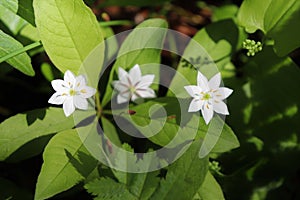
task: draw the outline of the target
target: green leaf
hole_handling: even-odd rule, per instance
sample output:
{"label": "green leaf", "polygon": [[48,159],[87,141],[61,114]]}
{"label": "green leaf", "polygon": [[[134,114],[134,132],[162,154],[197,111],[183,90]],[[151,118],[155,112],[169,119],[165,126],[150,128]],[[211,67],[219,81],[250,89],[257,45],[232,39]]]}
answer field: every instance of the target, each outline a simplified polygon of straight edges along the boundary
{"label": "green leaf", "polygon": [[220,71],[223,77],[232,77],[235,73],[234,68],[229,65],[231,57],[237,46],[239,30],[238,29],[232,20],[223,20],[209,25],[203,29],[200,30],[192,39],[186,48],[177,69],[177,72],[170,85],[168,94],[170,97],[171,92],[175,94],[180,97],[187,97],[189,96],[183,86],[196,84],[197,76],[197,70],[199,70],[207,76],[208,78],[211,77]]}
{"label": "green leaf", "polygon": [[16,13],[18,9],[18,0],[1,0],[0,2],[0,6],[1,5],[6,8],[13,12],[14,13]]}
{"label": "green leaf", "polygon": [[[123,113],[120,115],[125,120],[121,123],[123,130],[135,131],[130,127],[133,125],[139,132],[147,137],[152,142],[161,146],[165,146],[168,144],[170,148],[176,147],[178,145],[189,140],[205,138],[203,145],[204,151],[221,152],[225,152],[238,147],[239,143],[237,138],[229,126],[224,124],[223,120],[218,117],[214,117],[211,127],[206,125],[202,117],[200,118],[198,114],[189,113],[187,112],[190,101],[189,99],[178,99],[170,97],[166,98],[158,98],[136,106],[131,106],[130,110],[136,111],[134,115]],[[165,110],[166,114],[162,111]]]}
{"label": "green leaf", "polygon": [[60,131],[74,127],[74,122],[72,118],[66,118],[64,114],[62,109],[58,108],[51,108],[49,109],[40,109],[34,110],[24,114],[19,114],[10,118],[6,120],[0,124],[0,160],[4,160],[8,157],[15,151],[22,146],[28,142],[42,136],[48,135]]}
{"label": "green leaf", "polygon": [[35,26],[35,20],[33,6],[33,0],[19,0],[18,3],[18,9],[17,14],[20,16],[32,25]]}
{"label": "green leaf", "polygon": [[[46,1],[42,0],[34,0],[33,5],[35,13],[35,21],[43,44],[46,51],[50,58],[57,68],[64,72],[68,70],[72,71],[77,74],[80,70],[80,66],[84,63],[86,58],[92,51],[98,45],[104,40],[99,26],[95,16],[90,9],[86,6],[82,0],[74,0],[70,1],[60,0],[50,0]],[[92,63],[91,69],[85,68],[87,74],[89,71],[91,76],[96,76],[97,81],[102,66],[104,54],[104,45],[99,46],[101,47],[95,49],[97,56],[98,56],[96,61]]]}
{"label": "green leaf", "polygon": [[72,129],[58,133],[52,138],[46,147],[43,156],[44,162],[40,173],[38,179],[36,187],[35,198],[37,200],[42,199],[46,199],[55,195],[72,187],[81,181],[89,175],[97,166],[97,162],[94,158],[90,156],[85,147],[82,141],[79,137],[76,129]]}
{"label": "green leaf", "polygon": [[[8,63],[12,66],[20,71],[25,74],[30,76],[34,76],[35,74],[31,64],[31,60],[29,56],[25,52],[23,53],[18,55],[7,60],[5,61]],[[22,44],[10,36],[4,33],[4,32],[0,30],[0,57],[3,57],[10,53],[12,53],[22,48],[23,48]]]}
{"label": "green leaf", "polygon": [[161,4],[166,2],[170,2],[172,0],[158,0],[146,1],[134,0],[126,1],[112,0],[108,0],[100,4],[101,7],[112,6],[130,6],[128,5],[135,6],[140,6],[138,7],[145,6],[154,6],[161,5]]}
{"label": "green leaf", "polygon": [[174,163],[169,166],[167,174],[166,179],[161,180],[160,185],[154,193],[151,199],[155,200],[158,199],[192,199],[197,192],[204,180],[208,170],[208,157],[200,159],[198,156],[199,148],[201,147],[201,143],[198,139],[198,141],[193,142],[189,149]]}
{"label": "green leaf", "polygon": [[267,37],[272,37],[275,41],[274,47],[278,56],[283,56],[288,54],[293,50],[300,46],[300,42],[298,38],[300,34],[300,29],[298,28],[298,24],[300,16],[300,1],[296,0],[279,1],[273,0],[260,1],[258,0],[245,0],[241,6],[238,15],[238,20],[241,26],[244,26],[247,32],[252,33],[259,29],[265,33]]}
{"label": "green leaf", "polygon": [[193,200],[214,200],[212,199],[219,200],[225,200],[222,190],[220,186],[211,173],[208,171],[204,181],[197,193],[194,197]]}
{"label": "green leaf", "polygon": [[127,200],[137,200],[138,198],[132,195],[128,190],[125,185],[121,183],[117,183],[117,182],[109,178],[100,178],[86,184],[85,187],[86,188],[88,192],[96,196],[95,200],[120,200],[118,199]]}
{"label": "green leaf", "polygon": [[[131,69],[135,64],[139,64],[141,68],[142,74],[148,73],[155,74],[155,81],[153,82],[158,82],[159,78],[159,71],[160,55],[167,29],[167,21],[160,19],[150,19],[145,21],[139,25],[130,33],[121,46],[118,54],[117,59],[111,71],[105,94],[102,101],[102,105],[104,106],[110,101],[112,94],[113,90],[111,84],[113,80],[117,78],[116,74],[119,66],[127,70]],[[152,66],[156,64],[157,66],[153,68],[147,65],[145,65],[150,63]],[[146,64],[143,66],[140,65]]]}
{"label": "green leaf", "polygon": [[117,132],[116,129],[112,123],[107,119],[103,117],[101,118],[102,126],[104,133],[111,142],[117,146],[122,146]]}
{"label": "green leaf", "polygon": [[226,19],[235,19],[236,15],[238,11],[238,7],[236,5],[232,4],[227,4],[229,5],[225,5],[216,7],[215,6],[211,9],[213,9],[212,21],[214,22]]}

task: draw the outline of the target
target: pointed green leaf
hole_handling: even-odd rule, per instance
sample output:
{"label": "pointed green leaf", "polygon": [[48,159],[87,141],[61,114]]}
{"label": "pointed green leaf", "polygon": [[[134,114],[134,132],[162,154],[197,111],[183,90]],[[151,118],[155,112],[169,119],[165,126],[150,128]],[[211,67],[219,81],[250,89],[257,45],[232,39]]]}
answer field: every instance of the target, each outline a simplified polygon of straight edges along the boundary
{"label": "pointed green leaf", "polygon": [[16,13],[18,9],[18,0],[1,0],[0,3],[0,5],[8,9],[14,13]]}
{"label": "pointed green leaf", "polygon": [[6,120],[0,124],[0,160],[4,160],[8,157],[15,151],[22,146],[28,142],[37,138],[43,136],[58,132],[63,130],[72,128],[74,126],[74,122],[72,118],[66,118],[61,108],[52,108],[48,109],[39,109],[28,112],[24,114],[19,114],[12,117]]}
{"label": "pointed green leaf", "polygon": [[[103,37],[99,26],[95,16],[89,7],[87,7],[82,0],[46,0],[48,1],[40,0],[34,0],[33,5],[35,13],[35,20],[42,42],[47,53],[52,61],[56,66],[59,69],[63,72],[70,70],[77,74],[79,71],[80,67],[93,49],[103,41]],[[104,53],[104,45],[102,45],[96,52],[98,56],[97,62],[93,63],[93,72],[96,77],[100,73],[102,65]]]}
{"label": "pointed green leaf", "polygon": [[159,71],[160,55],[167,29],[167,21],[160,19],[149,19],[138,25],[128,36],[123,43],[118,53],[117,59],[111,71],[105,94],[102,101],[102,105],[105,106],[109,102],[112,97],[112,91],[113,91],[111,83],[112,83],[113,79],[118,79],[116,74],[119,67],[121,67],[128,71],[131,68],[136,64],[142,65],[145,64],[158,65],[154,68],[151,68],[151,73],[149,69],[148,65],[141,66],[142,75],[148,73],[155,74],[155,81],[153,82],[158,82],[159,78]]}
{"label": "pointed green leaf", "polygon": [[35,20],[33,6],[33,0],[19,0],[18,3],[18,9],[17,14],[31,24],[31,25],[35,26]]}
{"label": "pointed green leaf", "polygon": [[225,200],[222,190],[220,186],[216,180],[210,172],[208,171],[204,181],[197,193],[194,197],[193,200]]}
{"label": "pointed green leaf", "polygon": [[192,199],[197,192],[204,180],[208,170],[208,157],[201,159],[198,156],[199,148],[201,147],[201,143],[199,140],[194,142],[184,154],[168,168],[166,179],[161,181],[159,186],[151,198],[154,200],[159,199],[163,200],[174,199]]}
{"label": "pointed green leaf", "polygon": [[238,21],[241,26],[245,27],[246,31],[252,33],[259,29],[263,31],[267,36],[273,38],[275,41],[274,47],[278,55],[281,56],[287,55],[289,53],[293,50],[300,46],[300,42],[298,38],[300,34],[300,30],[298,27],[300,15],[300,1],[296,0],[289,0],[285,1],[271,0],[262,1],[258,0],[245,0],[242,4],[238,14]]}
{"label": "pointed green leaf", "polygon": [[[5,61],[8,63],[12,66],[20,71],[25,74],[30,76],[34,76],[35,73],[33,69],[31,64],[31,60],[27,53],[24,53],[20,54]],[[23,48],[23,45],[19,42],[10,36],[6,34],[2,31],[0,29],[0,58],[5,56],[8,54]]]}
{"label": "pointed green leaf", "polygon": [[90,156],[84,145],[79,137],[76,129],[72,129],[58,133],[52,138],[46,147],[43,156],[44,163],[43,163],[41,171],[39,175],[36,187],[35,200],[46,199],[55,195],[72,187],[88,176],[97,166],[97,162],[94,158]]}

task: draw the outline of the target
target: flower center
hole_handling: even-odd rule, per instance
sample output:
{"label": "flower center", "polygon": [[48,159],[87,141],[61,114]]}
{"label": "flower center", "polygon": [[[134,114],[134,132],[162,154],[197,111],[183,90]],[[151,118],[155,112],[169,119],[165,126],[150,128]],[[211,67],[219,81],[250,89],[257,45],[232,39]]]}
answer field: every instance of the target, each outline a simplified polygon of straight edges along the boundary
{"label": "flower center", "polygon": [[209,100],[211,97],[212,96],[208,93],[205,93],[202,98],[204,100]]}
{"label": "flower center", "polygon": [[130,86],[129,89],[130,93],[134,93],[136,90],[136,88],[132,86]]}
{"label": "flower center", "polygon": [[69,92],[70,96],[74,96],[78,93],[73,89],[71,89]]}

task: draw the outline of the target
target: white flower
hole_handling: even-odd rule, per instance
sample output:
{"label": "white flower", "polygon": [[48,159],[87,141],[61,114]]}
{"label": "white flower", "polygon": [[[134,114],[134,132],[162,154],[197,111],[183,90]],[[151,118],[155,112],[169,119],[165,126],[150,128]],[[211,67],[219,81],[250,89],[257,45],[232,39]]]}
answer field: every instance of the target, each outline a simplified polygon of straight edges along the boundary
{"label": "white flower", "polygon": [[95,94],[96,90],[92,87],[86,86],[86,81],[84,76],[80,75],[76,77],[75,76],[71,71],[67,70],[64,75],[64,80],[58,79],[51,82],[53,89],[56,91],[51,97],[48,101],[48,103],[59,105],[63,104],[63,108],[64,112],[67,117],[71,115],[75,110],[75,108],[86,110],[88,109],[88,103],[87,98],[89,98]]}
{"label": "white flower", "polygon": [[193,99],[190,104],[188,112],[195,112],[201,110],[202,115],[207,125],[213,117],[213,112],[219,113],[225,115],[229,115],[228,111],[227,106],[223,101],[225,99],[234,91],[230,89],[225,87],[220,87],[221,77],[220,73],[217,74],[208,81],[206,77],[200,72],[198,72],[197,81],[197,86],[193,85],[185,86],[186,90]]}
{"label": "white flower", "polygon": [[134,101],[139,98],[151,98],[155,97],[155,93],[153,89],[149,88],[149,87],[153,82],[155,76],[154,74],[150,74],[143,76],[142,76],[140,68],[138,64],[137,64],[130,70],[128,74],[123,68],[119,67],[118,72],[118,76],[119,80],[112,83],[115,89],[119,92],[117,96],[117,103],[119,104],[127,102],[131,99],[133,101]]}

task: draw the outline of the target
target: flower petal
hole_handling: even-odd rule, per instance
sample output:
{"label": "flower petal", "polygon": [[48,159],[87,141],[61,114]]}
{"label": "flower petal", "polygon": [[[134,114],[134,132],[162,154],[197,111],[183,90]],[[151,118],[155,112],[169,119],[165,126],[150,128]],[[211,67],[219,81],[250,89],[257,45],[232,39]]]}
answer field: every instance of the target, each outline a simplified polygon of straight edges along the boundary
{"label": "flower petal", "polygon": [[129,101],[130,97],[130,93],[128,91],[127,93],[119,94],[117,96],[117,103],[120,104],[124,103]]}
{"label": "flower petal", "polygon": [[152,98],[156,97],[154,90],[150,88],[146,88],[148,89],[137,89],[135,93],[136,93],[136,95],[142,98]]}
{"label": "flower petal", "polygon": [[225,115],[229,115],[228,109],[226,104],[222,101],[215,101],[217,100],[213,101],[213,108],[215,112]]}
{"label": "flower petal", "polygon": [[56,92],[60,92],[62,93],[67,92],[70,88],[66,82],[60,79],[56,79],[58,80],[53,80],[52,79],[51,84],[53,88]]}
{"label": "flower petal", "polygon": [[201,109],[203,105],[204,101],[199,99],[193,99],[190,104],[189,107],[188,112],[196,112],[200,110],[201,110]]}
{"label": "flower petal", "polygon": [[221,81],[221,75],[222,74],[218,73],[215,75],[209,80],[208,85],[210,89],[215,90],[219,88]]}
{"label": "flower petal", "polygon": [[129,74],[130,80],[131,78],[131,83],[132,85],[136,85],[139,81],[140,82],[142,76],[141,72],[140,67],[137,63],[131,70],[130,68]]}
{"label": "flower petal", "polygon": [[136,88],[142,88],[146,89],[147,88],[153,83],[155,76],[154,74],[147,74],[149,75],[142,76],[139,83],[136,85]]}
{"label": "flower petal", "polygon": [[67,98],[63,104],[63,108],[64,112],[67,117],[71,115],[75,110],[75,107],[73,102],[73,98],[72,97],[68,97],[70,98]]}
{"label": "flower petal", "polygon": [[86,110],[88,109],[88,103],[87,99],[83,98],[79,96],[75,96],[73,99],[75,107],[79,109]]}
{"label": "flower petal", "polygon": [[118,70],[118,77],[120,81],[123,77],[124,77],[128,75],[128,73],[121,67],[119,67]]}
{"label": "flower petal", "polygon": [[74,86],[75,84],[76,79],[74,74],[69,70],[67,70],[64,75],[64,80],[70,88]]}
{"label": "flower petal", "polygon": [[212,118],[213,116],[213,106],[208,104],[207,101],[204,105],[202,110],[201,111],[201,112],[206,124],[208,124]]}
{"label": "flower petal", "polygon": [[202,90],[202,91],[206,92],[210,90],[208,85],[208,81],[206,77],[199,71],[198,70],[197,80],[197,84]]}
{"label": "flower petal", "polygon": [[225,87],[221,87],[215,92],[214,93],[214,97],[219,100],[223,100],[227,98],[233,91],[234,90]]}
{"label": "flower petal", "polygon": [[66,100],[67,96],[65,95],[60,94],[62,93],[57,92],[53,94],[48,101],[48,103],[56,105],[60,105],[64,103],[63,102]]}
{"label": "flower petal", "polygon": [[81,75],[77,76],[76,79],[75,77],[76,81],[75,85],[76,83],[75,87],[78,88],[79,91],[81,88],[86,86],[86,81],[85,76]]}
{"label": "flower petal", "polygon": [[187,85],[189,86],[184,86],[185,90],[189,93],[189,95],[195,98],[198,98],[202,96],[201,94],[202,90],[199,86],[191,85]]}
{"label": "flower petal", "polygon": [[124,92],[128,90],[129,89],[127,85],[124,84],[120,81],[113,81],[113,83],[112,84],[115,89],[119,92]]}
{"label": "flower petal", "polygon": [[86,87],[82,87],[81,90],[78,91],[80,92],[79,95],[80,97],[85,98],[89,98],[95,94],[96,93],[96,89],[93,88],[88,86],[84,86]]}

